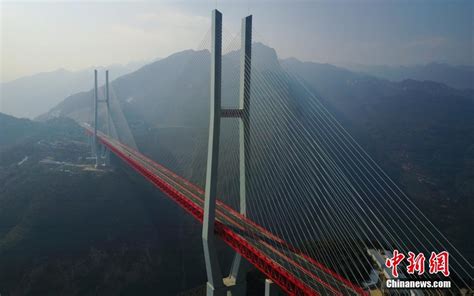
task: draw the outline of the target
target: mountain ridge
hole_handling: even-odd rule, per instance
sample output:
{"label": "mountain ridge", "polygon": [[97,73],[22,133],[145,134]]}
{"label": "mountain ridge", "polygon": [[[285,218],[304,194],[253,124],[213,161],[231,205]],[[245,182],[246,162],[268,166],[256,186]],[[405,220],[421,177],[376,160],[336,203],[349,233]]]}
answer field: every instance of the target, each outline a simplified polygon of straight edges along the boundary
{"label": "mountain ridge", "polygon": [[[85,69],[73,71],[62,68],[56,70],[37,73],[19,78],[9,81],[0,83],[1,104],[0,111],[18,117],[28,118],[32,119],[46,112],[66,97],[80,91],[88,90],[93,84],[93,71],[94,67],[89,67]],[[131,72],[141,67],[146,62],[133,62],[125,65],[116,64],[107,66],[101,66],[95,68],[100,71],[111,70],[112,78]]]}
{"label": "mountain ridge", "polygon": [[453,65],[436,62],[432,62],[424,65],[398,66],[376,65],[363,65],[349,64],[344,66],[351,70],[368,74],[394,81],[402,81],[407,79],[411,79],[423,81],[427,80],[441,82],[454,88],[463,89],[474,89],[474,66],[470,65]]}

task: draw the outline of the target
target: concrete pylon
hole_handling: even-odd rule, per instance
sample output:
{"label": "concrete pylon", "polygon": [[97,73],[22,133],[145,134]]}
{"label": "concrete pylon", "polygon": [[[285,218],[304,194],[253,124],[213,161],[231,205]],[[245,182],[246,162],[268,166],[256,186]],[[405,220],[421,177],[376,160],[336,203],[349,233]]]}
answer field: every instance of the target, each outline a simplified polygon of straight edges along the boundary
{"label": "concrete pylon", "polygon": [[[107,136],[111,137],[111,122],[110,105],[109,84],[109,70],[106,70],[105,75],[106,73],[106,80],[105,89],[106,95],[105,99],[106,107],[106,128]],[[109,166],[110,164],[110,150],[106,148],[105,156],[104,165]]]}
{"label": "concrete pylon", "polygon": [[215,246],[215,238],[214,231],[217,184],[217,176],[219,149],[220,126],[221,106],[221,71],[222,49],[222,14],[217,10],[213,10],[212,15],[212,31],[211,54],[210,100],[210,113],[209,136],[206,178],[204,211],[202,237],[207,276],[207,296],[223,296],[227,294],[227,290],[224,284]]}
{"label": "concrete pylon", "polygon": [[222,27],[222,14],[215,9],[212,14],[211,70],[210,99],[210,117],[208,151],[203,226],[202,236],[208,282],[207,283],[207,296],[222,295],[242,296],[246,295],[246,280],[247,264],[240,254],[235,255],[229,276],[223,280],[215,245],[214,229],[217,183],[217,175],[219,148],[220,126],[221,117],[236,117],[240,120],[239,131],[239,159],[240,181],[240,213],[246,216],[246,178],[247,174],[246,167],[249,158],[248,147],[249,126],[250,122],[249,114],[250,100],[251,42],[252,16],[242,19],[242,37],[240,85],[240,98],[239,109],[221,110],[221,103]]}
{"label": "concrete pylon", "polygon": [[97,137],[98,129],[98,111],[99,103],[106,103],[106,132],[109,137],[110,135],[111,122],[110,107],[109,82],[109,72],[110,71],[106,70],[105,99],[100,100],[98,97],[98,73],[96,69],[94,71],[94,118],[93,127],[92,150],[93,156],[95,159],[95,167],[98,167],[101,163],[102,155],[105,150],[105,154],[104,165],[110,165],[110,151],[104,146],[102,146],[102,151],[99,145],[98,136]]}
{"label": "concrete pylon", "polygon": [[97,136],[98,124],[98,84],[97,75],[97,71],[95,68],[94,73],[94,124],[93,145],[93,150],[96,161],[95,160],[95,164],[96,168],[98,166],[99,158],[98,140]]}
{"label": "concrete pylon", "polygon": [[[239,210],[242,215],[246,216],[247,177],[248,173],[246,167],[249,163],[250,123],[250,92],[252,44],[252,16],[250,15],[242,19],[241,30],[241,42],[240,65],[239,108],[240,106],[239,131],[239,149],[240,197]],[[239,253],[235,253],[229,277],[235,280],[235,286],[240,286],[240,290],[246,290],[246,276],[248,269],[248,264]],[[234,295],[246,295],[236,291]]]}

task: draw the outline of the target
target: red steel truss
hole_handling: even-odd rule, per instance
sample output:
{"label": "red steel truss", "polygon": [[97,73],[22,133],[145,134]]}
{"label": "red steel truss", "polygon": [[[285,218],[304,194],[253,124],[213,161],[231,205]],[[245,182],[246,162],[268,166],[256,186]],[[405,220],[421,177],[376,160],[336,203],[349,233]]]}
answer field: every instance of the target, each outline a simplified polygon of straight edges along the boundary
{"label": "red steel truss", "polygon": [[[284,291],[290,295],[319,295],[320,293],[276,262],[270,258],[263,252],[250,243],[242,236],[220,221],[215,221],[215,233],[234,250],[240,254],[253,265],[279,286]],[[98,135],[99,141],[125,162],[142,175],[195,218],[202,223],[203,217],[203,210],[200,206],[176,189],[174,185],[155,174],[140,162],[145,161],[155,167],[158,167],[195,190],[203,193],[203,190],[190,182],[151,160],[133,149],[109,139],[103,135]],[[280,243],[285,245],[288,249],[302,257],[319,269],[328,274],[338,281],[354,295],[368,295],[365,291],[308,256],[285,242],[254,222],[229,207],[218,201],[219,204],[236,215],[246,223],[254,227]],[[334,295],[343,295],[344,293],[326,282],[307,271],[300,265],[296,265],[308,273],[325,287]],[[86,132],[91,134],[90,129],[86,128]],[[125,151],[123,147],[127,147]]]}

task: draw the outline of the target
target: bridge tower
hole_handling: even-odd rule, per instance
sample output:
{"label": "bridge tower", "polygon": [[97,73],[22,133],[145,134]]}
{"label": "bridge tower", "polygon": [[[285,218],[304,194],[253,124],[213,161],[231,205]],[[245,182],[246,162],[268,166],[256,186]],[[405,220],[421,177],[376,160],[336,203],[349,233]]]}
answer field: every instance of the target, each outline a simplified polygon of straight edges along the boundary
{"label": "bridge tower", "polygon": [[[109,84],[109,70],[106,70],[105,75],[106,75],[105,92],[106,115],[106,131],[108,136],[112,135],[111,134],[111,122],[110,105]],[[110,164],[110,150],[103,146],[105,150],[105,155],[104,164],[107,166],[111,165]]]}
{"label": "bridge tower", "polygon": [[98,86],[97,71],[95,68],[94,73],[94,129],[92,145],[93,145],[93,151],[95,159],[95,165],[97,168],[99,159],[98,154],[98,139],[97,134],[98,124]]}
{"label": "bridge tower", "polygon": [[205,192],[205,200],[202,237],[208,282],[207,283],[207,296],[214,296],[229,295],[235,296],[246,295],[246,263],[240,254],[235,254],[229,276],[223,279],[215,247],[215,241],[214,230],[216,201],[220,127],[221,118],[239,118],[239,141],[240,201],[240,213],[246,216],[246,178],[247,174],[246,167],[249,156],[248,149],[250,116],[249,118],[250,96],[251,61],[252,16],[247,16],[242,20],[240,68],[239,109],[221,109],[222,34],[222,14],[217,10],[213,10],[212,15],[211,69],[210,86],[210,117],[208,151]]}
{"label": "bridge tower", "polygon": [[92,149],[95,159],[95,165],[97,168],[100,164],[100,161],[103,157],[104,165],[110,165],[110,151],[103,146],[102,145],[102,149],[105,149],[104,153],[100,152],[99,144],[97,135],[98,129],[98,111],[99,103],[105,103],[106,107],[106,133],[110,136],[111,121],[110,110],[109,80],[109,72],[107,69],[105,73],[106,78],[105,89],[105,98],[101,100],[98,97],[98,73],[96,69],[94,71],[94,121],[93,132]]}

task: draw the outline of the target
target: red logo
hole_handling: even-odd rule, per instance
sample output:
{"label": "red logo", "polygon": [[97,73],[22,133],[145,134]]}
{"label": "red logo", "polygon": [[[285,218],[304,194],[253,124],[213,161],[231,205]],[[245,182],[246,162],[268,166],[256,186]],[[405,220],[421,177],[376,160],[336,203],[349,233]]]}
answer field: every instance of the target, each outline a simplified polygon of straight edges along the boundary
{"label": "red logo", "polygon": [[438,253],[432,252],[429,261],[430,268],[429,269],[430,274],[435,274],[441,272],[445,276],[449,276],[450,272],[449,271],[449,253],[445,251]]}
{"label": "red logo", "polygon": [[398,266],[403,260],[405,257],[405,255],[401,253],[397,252],[399,251],[395,249],[393,253],[393,257],[391,258],[387,258],[386,262],[385,263],[387,267],[392,269],[392,274],[394,277],[398,277],[398,269],[397,271]]}
{"label": "red logo", "polygon": [[[425,256],[423,253],[419,253],[416,255],[412,252],[408,252],[408,257],[401,253],[397,250],[393,250],[393,257],[387,258],[385,264],[387,268],[391,268],[391,272],[393,277],[398,277],[398,267],[407,257],[408,264],[406,270],[408,274],[416,274],[420,275],[424,274],[425,270]],[[429,259],[429,273],[432,274],[442,273],[445,276],[449,276],[449,254],[446,250],[439,253],[431,252],[431,255]]]}
{"label": "red logo", "polygon": [[414,274],[416,270],[418,275],[422,275],[424,273],[425,269],[425,257],[423,253],[419,253],[415,258],[415,254],[413,252],[409,252],[408,254],[409,256],[407,260],[408,260],[409,264],[407,267],[407,273],[410,274]]}

